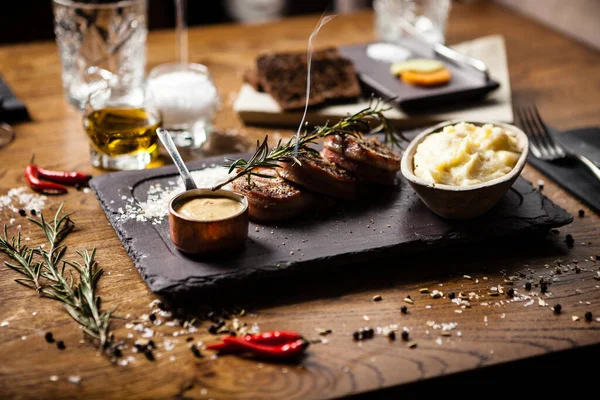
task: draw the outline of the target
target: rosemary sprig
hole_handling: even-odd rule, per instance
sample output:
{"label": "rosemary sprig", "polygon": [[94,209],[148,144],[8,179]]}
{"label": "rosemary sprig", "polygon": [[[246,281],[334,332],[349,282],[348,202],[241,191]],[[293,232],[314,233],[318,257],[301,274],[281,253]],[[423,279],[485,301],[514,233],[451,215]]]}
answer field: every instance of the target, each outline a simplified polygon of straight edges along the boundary
{"label": "rosemary sprig", "polygon": [[[272,168],[279,168],[278,162],[285,161],[291,161],[300,164],[298,157],[304,155],[317,152],[308,145],[315,144],[317,140],[336,134],[350,135],[354,136],[359,132],[375,133],[384,130],[385,142],[400,148],[400,141],[407,141],[400,133],[395,131],[384,113],[391,108],[380,99],[372,99],[369,106],[347,117],[332,125],[326,124],[317,128],[311,133],[306,132],[298,137],[293,137],[288,141],[284,143],[280,140],[274,148],[269,149],[267,135],[261,143],[257,141],[257,148],[250,159],[227,159],[229,164],[225,165],[231,174],[234,170],[240,170],[233,177],[215,186],[211,190],[216,190],[237,179],[246,175],[250,184],[251,176],[263,176],[271,179],[271,176],[263,175],[253,172],[257,168],[263,167]],[[372,127],[373,123],[377,125]]]}
{"label": "rosemary sprig", "polygon": [[33,261],[34,250],[21,245],[21,237],[19,232],[16,237],[8,238],[6,225],[4,225],[4,234],[2,238],[0,235],[0,252],[4,253],[14,260],[17,264],[10,263],[5,260],[5,265],[17,272],[25,276],[25,278],[16,278],[15,281],[20,284],[35,290],[39,294],[42,287],[40,283],[40,278],[42,263]]}
{"label": "rosemary sprig", "polygon": [[[42,213],[39,220],[28,218],[44,232],[49,246],[46,251],[43,246],[33,249],[21,245],[20,234],[8,240],[6,224],[4,228],[4,237],[0,237],[0,250],[16,261],[16,265],[5,261],[5,265],[27,277],[15,280],[21,284],[35,290],[43,296],[63,303],[70,316],[81,325],[85,333],[97,340],[100,349],[109,348],[112,342],[109,329],[114,309],[105,312],[101,312],[101,298],[96,295],[97,283],[103,272],[95,260],[96,249],[80,251],[76,252],[81,258],[83,262],[64,260],[66,247],[61,243],[74,228],[74,222],[70,219],[71,214],[62,214],[62,203],[52,220],[47,221]],[[42,261],[33,261],[36,255]],[[74,278],[73,271],[78,275],[78,279]]]}

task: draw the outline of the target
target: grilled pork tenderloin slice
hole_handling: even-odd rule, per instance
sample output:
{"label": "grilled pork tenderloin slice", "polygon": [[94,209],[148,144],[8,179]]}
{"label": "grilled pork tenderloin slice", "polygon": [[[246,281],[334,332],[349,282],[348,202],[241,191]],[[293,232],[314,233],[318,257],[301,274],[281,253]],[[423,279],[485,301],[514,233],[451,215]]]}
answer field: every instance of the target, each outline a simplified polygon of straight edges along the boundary
{"label": "grilled pork tenderloin slice", "polygon": [[317,154],[298,156],[299,164],[292,161],[286,162],[280,162],[281,167],[277,172],[282,178],[304,187],[308,190],[335,198],[350,200],[354,198],[356,191],[356,180],[351,174]]}
{"label": "grilled pork tenderloin slice", "polygon": [[373,167],[365,163],[352,161],[340,154],[326,148],[324,148],[321,152],[322,157],[343,168],[356,174],[357,177],[366,180],[383,185],[392,186],[396,184],[396,172],[389,171],[379,168]]}
{"label": "grilled pork tenderloin slice", "polygon": [[316,199],[315,195],[297,188],[291,185],[279,176],[274,168],[256,168],[254,172],[273,177],[267,178],[253,175],[249,184],[245,175],[232,182],[232,190],[236,193],[246,196],[248,200],[250,219],[263,222],[280,221],[292,218],[311,208],[316,203]]}
{"label": "grilled pork tenderloin slice", "polygon": [[337,153],[352,161],[361,162],[373,167],[386,170],[392,172],[396,172],[400,170],[400,164],[401,156],[392,150],[386,145],[376,140],[375,138],[367,139],[361,136],[356,137],[349,135],[332,135],[327,137],[324,144],[325,148]]}

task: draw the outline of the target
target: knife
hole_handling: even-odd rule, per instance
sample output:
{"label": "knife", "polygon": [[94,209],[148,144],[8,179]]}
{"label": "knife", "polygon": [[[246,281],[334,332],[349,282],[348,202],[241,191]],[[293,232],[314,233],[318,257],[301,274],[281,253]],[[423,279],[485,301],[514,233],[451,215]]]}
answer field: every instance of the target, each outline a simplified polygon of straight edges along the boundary
{"label": "knife", "polygon": [[474,69],[482,74],[486,82],[490,80],[489,70],[486,64],[480,60],[466,55],[456,51],[451,48],[439,43],[432,43],[427,40],[426,36],[411,23],[403,17],[399,17],[398,19],[403,29],[432,50],[440,57],[448,61],[456,64],[465,65]]}

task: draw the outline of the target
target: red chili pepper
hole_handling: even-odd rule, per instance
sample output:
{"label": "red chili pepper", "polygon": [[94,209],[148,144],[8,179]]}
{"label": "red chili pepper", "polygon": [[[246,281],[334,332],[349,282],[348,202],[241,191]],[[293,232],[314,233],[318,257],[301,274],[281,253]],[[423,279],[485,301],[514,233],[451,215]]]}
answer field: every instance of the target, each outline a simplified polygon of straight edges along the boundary
{"label": "red chili pepper", "polygon": [[[292,331],[274,331],[272,332],[267,332],[260,334],[252,335],[248,334],[240,338],[248,342],[269,345],[281,345],[303,339],[301,335]],[[222,351],[235,351],[239,347],[232,348],[223,342],[222,343],[218,343],[207,346],[207,349]]]}
{"label": "red chili pepper", "polygon": [[68,185],[86,185],[91,178],[91,176],[87,174],[79,172],[70,172],[49,170],[44,168],[38,167],[38,176],[43,179],[51,181]]}
{"label": "red chili pepper", "polygon": [[25,169],[25,177],[31,188],[36,191],[41,193],[48,194],[60,194],[67,193],[67,188],[62,185],[55,183],[51,182],[41,181],[38,176],[38,167],[34,164],[29,164]]}
{"label": "red chili pepper", "polygon": [[223,340],[226,345],[230,345],[234,348],[238,347],[241,351],[251,353],[259,357],[273,359],[285,360],[290,359],[296,359],[304,353],[309,344],[306,340],[302,339],[280,345],[268,345],[251,342],[243,339],[231,336],[227,336]]}

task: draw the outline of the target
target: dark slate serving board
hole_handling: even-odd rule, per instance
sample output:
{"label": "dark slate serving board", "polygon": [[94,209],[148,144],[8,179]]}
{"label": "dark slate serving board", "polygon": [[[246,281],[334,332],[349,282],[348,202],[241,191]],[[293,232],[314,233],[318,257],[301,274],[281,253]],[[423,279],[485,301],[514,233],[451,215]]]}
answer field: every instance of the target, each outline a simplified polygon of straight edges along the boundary
{"label": "dark slate serving board", "polygon": [[[471,243],[500,237],[547,232],[550,228],[564,225],[573,220],[571,216],[544,196],[527,181],[520,177],[498,205],[484,216],[467,222],[460,222],[444,220],[430,212],[404,180],[393,189],[368,190],[364,197],[350,203],[343,203],[317,215],[309,215],[287,223],[268,225],[250,223],[248,244],[243,251],[228,257],[201,260],[188,257],[175,248],[169,238],[167,219],[160,224],[132,220],[120,221],[118,209],[126,206],[122,196],[134,197],[138,201],[145,201],[148,186],[160,182],[166,186],[177,177],[174,165],[158,169],[113,173],[94,178],[90,183],[108,218],[144,280],[152,291],[164,296],[184,295],[197,290],[223,288],[251,280],[308,271],[317,268],[339,268],[345,264],[396,256],[425,249],[433,249],[459,243]],[[201,165],[222,164],[223,156],[187,164],[191,170],[201,169]]]}

